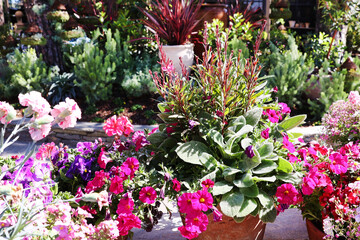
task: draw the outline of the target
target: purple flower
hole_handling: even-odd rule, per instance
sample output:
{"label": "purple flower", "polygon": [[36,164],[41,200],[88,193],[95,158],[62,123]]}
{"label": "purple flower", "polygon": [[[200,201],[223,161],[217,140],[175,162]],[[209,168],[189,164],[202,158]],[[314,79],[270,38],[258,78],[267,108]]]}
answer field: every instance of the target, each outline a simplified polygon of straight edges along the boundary
{"label": "purple flower", "polygon": [[192,129],[196,126],[199,125],[200,125],[200,123],[196,121],[192,120],[189,120],[189,128]]}
{"label": "purple flower", "polygon": [[215,207],[212,208],[213,212],[213,220],[214,222],[218,222],[222,221],[222,213]]}
{"label": "purple flower", "polygon": [[94,159],[93,158],[89,159],[85,159],[85,158],[79,155],[77,155],[74,160],[70,167],[66,173],[65,176],[72,179],[74,176],[75,175],[79,174],[82,178],[82,179],[86,181],[90,180],[91,174],[91,164]]}
{"label": "purple flower", "polygon": [[47,163],[43,163],[39,165],[41,166],[37,166],[34,171],[33,178],[36,181],[41,181],[45,178],[43,177],[49,177],[50,179],[50,165]]}
{"label": "purple flower", "polygon": [[251,146],[248,146],[245,150],[245,154],[250,158],[251,158],[255,156],[255,154],[253,150],[253,146],[249,145]]}
{"label": "purple flower", "polygon": [[78,142],[77,145],[77,150],[83,155],[87,155],[92,153],[92,150],[96,148],[97,147],[93,146],[93,143],[91,142]]}
{"label": "purple flower", "polygon": [[53,165],[58,167],[58,169],[62,169],[64,166],[68,161],[68,154],[64,148],[60,148],[59,150],[54,150],[52,154],[51,159]]}

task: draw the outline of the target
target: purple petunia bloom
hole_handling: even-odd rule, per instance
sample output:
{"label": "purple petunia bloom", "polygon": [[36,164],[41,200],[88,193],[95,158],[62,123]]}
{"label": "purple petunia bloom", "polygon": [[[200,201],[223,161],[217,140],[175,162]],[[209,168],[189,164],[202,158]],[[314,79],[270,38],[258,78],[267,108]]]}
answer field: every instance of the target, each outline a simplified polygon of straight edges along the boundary
{"label": "purple petunia bloom", "polygon": [[81,176],[83,180],[87,181],[90,180],[91,174],[91,163],[92,163],[94,159],[93,158],[87,159],[79,155],[77,155],[74,160],[67,172],[66,172],[65,176],[69,178],[73,178],[75,174],[76,175],[80,175]]}
{"label": "purple petunia bloom", "polygon": [[97,147],[95,146],[94,146],[92,142],[78,142],[77,145],[77,150],[83,155],[87,155],[92,153],[92,151]]}
{"label": "purple petunia bloom", "polygon": [[58,167],[58,169],[62,169],[64,166],[68,161],[68,154],[64,148],[60,148],[59,150],[54,150],[52,154],[51,159],[53,165]]}
{"label": "purple petunia bloom", "polygon": [[245,154],[250,158],[251,158],[255,156],[255,154],[253,150],[253,146],[249,145],[251,146],[248,146],[245,150]]}
{"label": "purple petunia bloom", "polygon": [[199,125],[200,125],[200,123],[196,121],[192,120],[189,120],[189,128],[192,129],[196,126]]}

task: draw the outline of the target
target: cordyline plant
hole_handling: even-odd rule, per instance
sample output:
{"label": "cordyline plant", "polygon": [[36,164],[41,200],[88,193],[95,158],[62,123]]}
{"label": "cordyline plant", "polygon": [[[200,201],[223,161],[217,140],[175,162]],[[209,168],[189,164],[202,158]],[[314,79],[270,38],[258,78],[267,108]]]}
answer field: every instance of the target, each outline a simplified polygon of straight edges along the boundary
{"label": "cordyline plant", "polygon": [[202,4],[203,0],[198,1],[196,4],[194,0],[156,0],[151,2],[147,9],[139,8],[139,9],[148,19],[143,21],[143,23],[158,35],[162,39],[170,45],[180,45],[184,44],[188,42],[189,38],[199,21],[197,18],[197,14]]}
{"label": "cordyline plant", "polygon": [[[160,62],[162,66],[160,74],[153,74],[153,78],[161,96],[166,100],[159,104],[160,116],[165,123],[159,125],[159,132],[149,136],[150,146],[155,153],[149,164],[149,168],[156,168],[160,164],[170,170],[170,175],[180,181],[181,186],[178,195],[173,196],[178,202],[180,212],[186,217],[184,228],[179,229],[183,236],[189,239],[196,237],[206,229],[207,223],[202,214],[196,216],[203,224],[201,229],[191,228],[191,218],[196,213],[183,209],[184,198],[192,198],[204,194],[208,207],[203,211],[214,211],[214,216],[218,216],[215,206],[220,206],[222,213],[240,222],[248,215],[257,216],[264,222],[271,222],[275,220],[277,212],[274,202],[274,197],[277,186],[284,182],[292,182],[297,180],[291,163],[284,158],[288,153],[294,151],[294,147],[291,141],[300,135],[286,133],[286,131],[300,124],[307,116],[288,117],[290,110],[285,103],[266,103],[270,100],[268,94],[269,90],[263,89],[266,84],[263,80],[259,78],[260,66],[256,55],[260,44],[262,28],[256,42],[253,57],[245,60],[240,57],[234,58],[232,53],[227,54],[227,41],[221,41],[217,32],[216,48],[212,50],[205,41],[205,51],[202,63],[197,62],[194,77],[182,76],[175,72],[170,61],[166,61],[163,55]],[[196,191],[201,188],[200,184],[205,181],[209,183],[214,182],[214,188]],[[207,39],[206,28],[203,39]],[[213,201],[207,192],[214,196]]]}

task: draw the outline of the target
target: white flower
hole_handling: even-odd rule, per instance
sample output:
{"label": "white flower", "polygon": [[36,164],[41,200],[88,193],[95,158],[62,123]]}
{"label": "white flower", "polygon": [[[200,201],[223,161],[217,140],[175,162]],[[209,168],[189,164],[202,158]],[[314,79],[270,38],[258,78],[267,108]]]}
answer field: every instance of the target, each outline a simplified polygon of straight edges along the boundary
{"label": "white flower", "polygon": [[357,209],[356,207],[355,213],[355,217],[354,217],[356,222],[360,222],[360,207],[358,207]]}
{"label": "white flower", "polygon": [[331,219],[332,218],[328,217],[324,219],[323,220],[323,227],[324,233],[325,233],[330,236],[334,237],[334,234],[332,230],[333,229],[333,225],[331,221]]}

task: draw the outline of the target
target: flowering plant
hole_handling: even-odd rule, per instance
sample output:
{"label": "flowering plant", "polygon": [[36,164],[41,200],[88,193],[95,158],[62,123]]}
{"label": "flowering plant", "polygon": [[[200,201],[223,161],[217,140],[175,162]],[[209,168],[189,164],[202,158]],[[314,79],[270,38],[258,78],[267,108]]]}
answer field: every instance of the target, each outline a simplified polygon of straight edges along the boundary
{"label": "flowering plant", "polygon": [[342,145],[350,141],[356,141],[360,139],[360,124],[359,126],[360,118],[360,97],[358,91],[350,91],[349,95],[347,100],[340,100],[335,102],[331,105],[327,114],[325,114],[322,120],[325,129],[325,133],[323,137],[326,141],[332,144]]}
{"label": "flowering plant", "polygon": [[303,217],[308,219],[313,222],[318,226],[327,234],[326,239],[358,239],[360,235],[360,200],[359,196],[360,190],[360,183],[359,179],[360,167],[359,161],[360,157],[360,146],[351,142],[343,146],[336,151],[330,148],[322,146],[316,142],[311,142],[308,144],[299,146],[296,152],[291,156],[292,160],[298,162],[298,166],[303,170],[303,177],[301,182],[296,185],[288,184],[283,184],[277,189],[276,196],[279,203],[279,210],[284,210],[290,205],[297,205],[302,211]]}
{"label": "flowering plant", "polygon": [[127,118],[113,116],[105,122],[104,129],[107,135],[116,137],[109,146],[100,140],[93,142],[78,142],[76,149],[60,148],[54,149],[50,155],[54,168],[52,173],[60,191],[69,193],[74,196],[81,209],[85,210],[94,218],[87,221],[98,226],[107,221],[112,221],[120,236],[131,235],[131,228],[144,228],[149,232],[162,216],[163,213],[159,210],[160,203],[163,199],[165,190],[171,186],[165,184],[166,178],[157,175],[157,171],[144,171],[151,153],[143,147],[149,144],[147,137],[153,133],[156,129],[150,132],[134,131],[133,126]]}
{"label": "flowering plant", "polygon": [[[181,77],[168,66],[172,64],[161,54],[162,73],[153,75],[158,91],[166,101],[159,104],[160,116],[165,123],[159,125],[159,132],[152,135],[148,138],[155,153],[148,167],[156,168],[159,163],[164,165],[173,171],[174,179],[180,182],[180,191],[190,191],[194,193],[173,196],[180,208],[180,212],[184,211],[186,216],[185,227],[180,229],[184,237],[193,238],[206,230],[206,221],[198,210],[219,212],[213,205],[220,206],[222,213],[240,222],[248,215],[258,216],[265,222],[271,222],[275,220],[277,212],[274,206],[274,189],[284,181],[294,181],[293,165],[281,156],[294,151],[294,145],[290,142],[298,136],[285,133],[304,121],[305,116],[286,117],[291,112],[285,103],[269,103],[269,90],[264,89],[266,82],[259,78],[260,67],[256,55],[244,61],[241,57],[235,58],[227,53],[227,41],[222,42],[217,34],[216,48],[213,53],[210,46],[205,45],[204,61],[194,69],[196,73],[194,78]],[[195,192],[203,181],[214,184],[212,188]],[[188,224],[196,213],[203,223],[200,228],[194,223]],[[193,207],[183,209],[183,198],[189,199]],[[204,209],[199,206],[199,201],[205,204]],[[255,46],[259,46],[260,35]],[[207,37],[205,29],[204,37],[206,42]]]}

